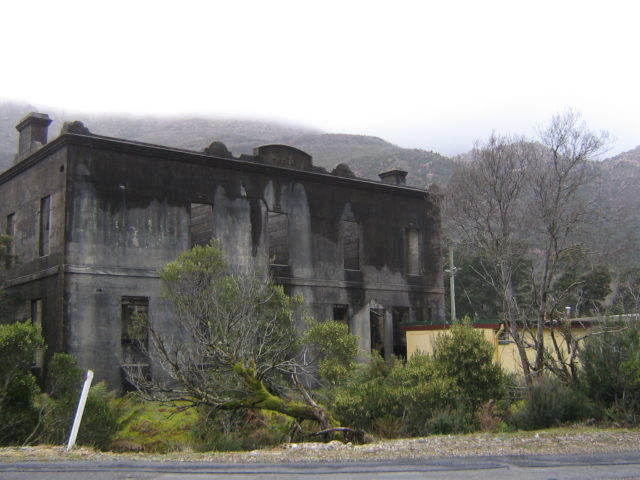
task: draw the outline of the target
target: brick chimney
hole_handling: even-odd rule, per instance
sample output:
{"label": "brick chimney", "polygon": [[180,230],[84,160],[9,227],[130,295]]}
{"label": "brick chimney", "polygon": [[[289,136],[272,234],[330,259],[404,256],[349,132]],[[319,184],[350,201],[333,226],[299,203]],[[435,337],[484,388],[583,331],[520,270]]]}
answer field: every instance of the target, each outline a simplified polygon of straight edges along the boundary
{"label": "brick chimney", "polygon": [[17,160],[20,160],[43,145],[47,143],[47,139],[48,127],[52,121],[47,114],[31,112],[20,121],[16,126],[19,133],[19,140]]}
{"label": "brick chimney", "polygon": [[408,172],[406,171],[395,168],[396,169],[391,169],[383,172],[378,175],[382,183],[401,185],[406,185],[406,177]]}

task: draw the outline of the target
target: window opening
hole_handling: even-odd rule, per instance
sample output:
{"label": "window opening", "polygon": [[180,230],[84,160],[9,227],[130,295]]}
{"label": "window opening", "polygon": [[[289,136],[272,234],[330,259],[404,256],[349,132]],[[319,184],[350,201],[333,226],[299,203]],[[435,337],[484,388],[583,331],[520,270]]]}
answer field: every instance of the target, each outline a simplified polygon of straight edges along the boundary
{"label": "window opening", "polygon": [[348,221],[343,221],[342,224],[343,228],[344,262],[344,268],[348,270],[360,270],[360,230],[358,222]]}
{"label": "window opening", "polygon": [[342,304],[337,304],[333,306],[333,320],[340,323],[349,324],[348,305]]}
{"label": "window opening", "polygon": [[196,203],[191,202],[190,205],[190,221],[189,228],[191,247],[192,248],[197,245],[204,246],[208,244],[213,237],[213,205],[210,204]]}
{"label": "window opening", "polygon": [[284,213],[270,211],[268,214],[267,224],[268,238],[269,263],[272,265],[288,265],[289,261],[289,240],[288,215]]}
{"label": "window opening", "polygon": [[[148,350],[149,332],[149,301],[148,297],[122,297],[121,304],[121,337],[122,365],[131,373],[142,376],[147,379],[150,379],[150,374]],[[133,385],[125,384],[124,389],[128,391],[132,389]]]}
{"label": "window opening", "polygon": [[432,324],[432,307],[416,307],[416,323]]}
{"label": "window opening", "polygon": [[503,329],[499,331],[498,338],[498,342],[500,345],[504,345],[509,344],[514,342],[511,339],[510,333],[508,329],[504,328]]}
{"label": "window opening", "polygon": [[420,239],[419,230],[412,228],[408,228],[406,231],[406,267],[408,275],[421,275],[420,266]]}
{"label": "window opening", "polygon": [[49,253],[49,241],[51,222],[51,196],[47,196],[42,198],[40,204],[39,231],[39,243],[38,248],[39,256],[47,256]]}
{"label": "window opening", "polygon": [[398,357],[407,358],[407,346],[405,333],[400,330],[401,324],[408,323],[409,321],[409,307],[393,307],[392,312],[393,336],[393,353]]}
{"label": "window opening", "polygon": [[385,358],[384,339],[385,328],[384,327],[385,320],[384,309],[370,309],[370,329],[371,347],[371,351],[378,351],[383,359]]}
{"label": "window opening", "polygon": [[10,240],[8,253],[5,264],[6,263],[5,267],[8,269],[14,265],[15,249],[15,213],[10,213],[12,214],[7,215],[6,222],[6,228],[5,232],[7,236]]}

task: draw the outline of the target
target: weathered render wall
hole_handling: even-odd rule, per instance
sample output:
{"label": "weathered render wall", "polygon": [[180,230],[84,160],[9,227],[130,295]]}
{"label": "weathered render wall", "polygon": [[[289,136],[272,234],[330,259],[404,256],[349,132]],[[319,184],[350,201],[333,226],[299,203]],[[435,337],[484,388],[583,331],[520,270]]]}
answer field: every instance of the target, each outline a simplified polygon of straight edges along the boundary
{"label": "weathered render wall", "polygon": [[[84,365],[90,365],[114,383],[119,375],[121,298],[125,296],[148,297],[150,321],[169,330],[175,328],[170,308],[161,300],[156,270],[190,247],[189,229],[191,204],[211,205],[212,231],[233,264],[267,266],[269,254],[268,224],[271,211],[287,215],[288,251],[286,263],[270,267],[275,278],[291,293],[302,293],[316,319],[332,318],[335,306],[347,306],[351,331],[361,336],[361,347],[370,349],[369,306],[385,310],[388,317],[393,307],[406,307],[415,321],[418,309],[429,309],[434,320],[442,317],[442,299],[438,205],[423,191],[236,160],[213,158],[204,155],[79,137],[69,147],[69,191],[67,249],[67,317],[69,321],[69,348]],[[344,269],[344,221],[355,222],[359,233],[359,269]],[[407,273],[406,230],[412,228],[420,233],[419,265],[414,276]],[[392,349],[392,339],[386,339],[387,353]],[[391,335],[390,317],[384,335]]]}
{"label": "weathered render wall", "polygon": [[[4,273],[7,287],[26,302],[19,317],[31,318],[33,308],[39,300],[43,332],[48,344],[47,357],[64,349],[65,326],[63,320],[63,288],[64,216],[66,173],[66,150],[62,148],[52,151],[40,150],[20,164],[0,175],[0,224],[3,234],[9,233],[8,228],[13,230],[13,252],[17,258],[13,265]],[[9,221],[14,225],[9,228]]]}
{"label": "weathered render wall", "polygon": [[[34,155],[46,155],[34,164],[32,155],[0,185],[0,203],[5,219],[13,207],[7,206],[18,197],[26,199],[17,211],[18,254],[26,261],[24,276],[48,270],[56,275],[19,284],[27,299],[40,298],[37,289],[47,289],[46,335],[56,351],[67,351],[77,357],[81,367],[94,369],[98,380],[106,380],[113,389],[122,385],[120,366],[126,362],[123,341],[123,315],[125,299],[145,302],[150,322],[162,333],[179,333],[170,307],[161,297],[157,270],[189,247],[206,231],[217,238],[232,264],[268,268],[289,293],[302,293],[316,319],[338,318],[348,322],[352,332],[360,336],[362,349],[383,348],[388,357],[398,342],[398,321],[442,321],[443,315],[439,210],[437,201],[428,193],[417,189],[319,173],[306,153],[280,145],[256,148],[256,157],[226,158],[94,136],[67,133]],[[50,236],[50,254],[43,258],[33,254],[37,233],[34,222],[42,197],[51,195],[52,226]],[[377,340],[370,328],[380,324]]]}

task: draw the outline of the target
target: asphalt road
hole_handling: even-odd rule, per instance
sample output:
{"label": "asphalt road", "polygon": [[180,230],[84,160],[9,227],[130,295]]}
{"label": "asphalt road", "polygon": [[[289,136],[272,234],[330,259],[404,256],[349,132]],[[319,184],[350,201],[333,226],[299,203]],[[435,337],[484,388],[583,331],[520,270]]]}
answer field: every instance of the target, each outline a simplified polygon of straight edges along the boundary
{"label": "asphalt road", "polygon": [[101,462],[71,461],[0,463],[0,480],[105,480],[126,479],[199,480],[210,479],[311,480],[327,478],[343,480],[386,479],[466,479],[528,479],[640,479],[640,451],[633,453],[554,456],[468,457],[449,459],[431,459],[390,462],[346,463],[244,464],[226,464],[179,462]]}

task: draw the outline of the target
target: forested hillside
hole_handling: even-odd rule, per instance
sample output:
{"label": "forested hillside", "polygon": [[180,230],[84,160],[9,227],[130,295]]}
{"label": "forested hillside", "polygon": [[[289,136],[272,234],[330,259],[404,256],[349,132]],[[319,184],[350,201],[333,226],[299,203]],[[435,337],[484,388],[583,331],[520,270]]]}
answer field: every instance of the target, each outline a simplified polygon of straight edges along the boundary
{"label": "forested hillside", "polygon": [[[411,172],[406,181],[412,186],[425,187],[434,182],[445,183],[451,175],[452,163],[449,159],[436,153],[417,149],[406,149],[396,146],[376,137],[358,135],[330,134],[306,128],[280,124],[246,120],[193,118],[166,118],[123,116],[99,116],[48,111],[49,116],[54,120],[49,129],[49,139],[57,136],[64,121],[80,120],[95,134],[199,151],[203,149],[213,141],[222,141],[234,155],[251,153],[256,146],[272,143],[281,143],[291,145],[312,155],[314,164],[331,170],[339,163],[347,163],[359,177],[378,180],[377,174],[392,167],[400,167]],[[17,133],[14,127],[24,115],[37,109],[27,104],[6,103],[0,105],[0,170],[6,169],[11,164],[17,143]]]}

